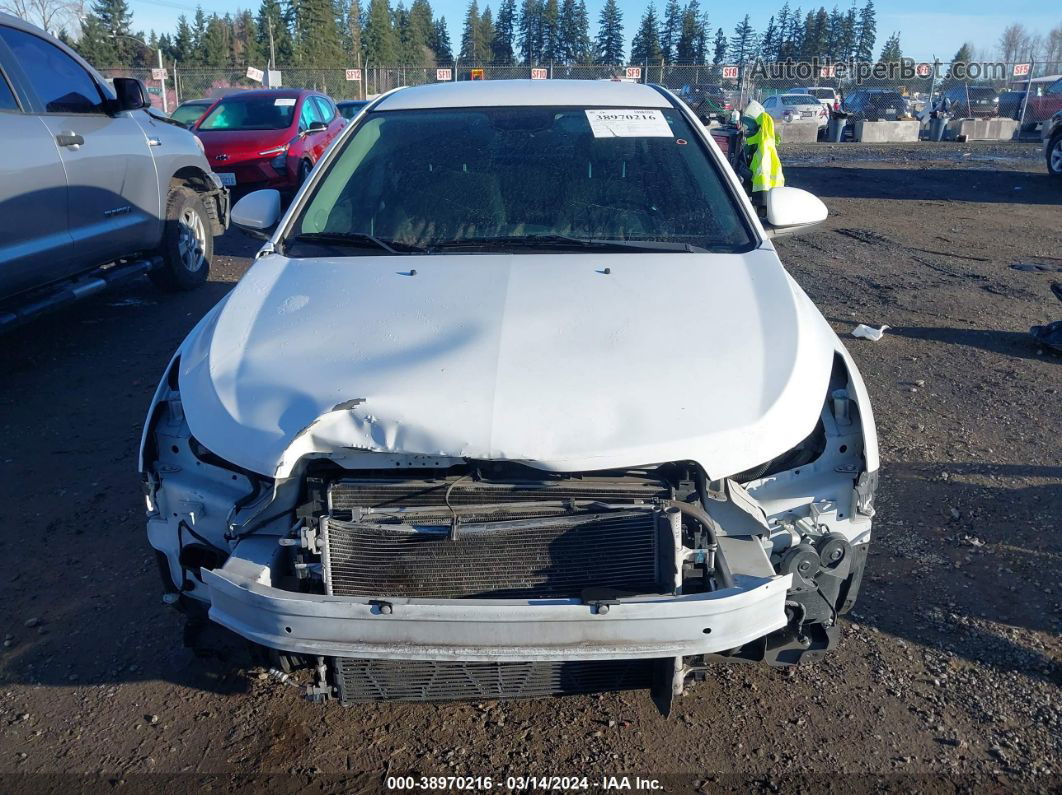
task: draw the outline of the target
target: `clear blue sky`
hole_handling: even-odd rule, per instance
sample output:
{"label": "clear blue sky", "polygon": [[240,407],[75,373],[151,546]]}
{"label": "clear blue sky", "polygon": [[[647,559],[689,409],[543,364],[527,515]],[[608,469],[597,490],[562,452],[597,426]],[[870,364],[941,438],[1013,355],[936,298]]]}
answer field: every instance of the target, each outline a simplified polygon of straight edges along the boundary
{"label": "clear blue sky", "polygon": [[[1062,22],[1062,11],[1049,0],[967,0],[961,3],[950,0],[944,4],[960,10],[949,12],[931,10],[926,0],[877,0],[876,4],[878,24],[878,49],[892,30],[900,31],[904,54],[917,59],[950,58],[964,41],[970,40],[978,48],[993,50],[1003,28],[1013,22],[1023,23],[1029,30],[1043,33]],[[196,5],[195,0],[129,0],[134,16],[134,29],[172,31],[180,14],[184,13],[191,17]],[[749,13],[756,31],[762,31],[768,19],[783,3],[779,0],[749,0],[741,4],[701,1],[702,8],[708,9],[712,28],[722,26],[729,35],[744,13]],[[431,0],[435,13],[445,15],[455,50],[459,43],[461,23],[468,0]],[[625,32],[629,43],[645,6],[644,0],[618,0],[624,15]],[[221,14],[243,8],[257,9],[259,0],[216,0],[203,3],[204,10]],[[804,10],[821,5],[832,8],[835,1],[791,0],[791,7],[802,6]],[[591,34],[596,28],[596,20],[604,0],[586,0],[591,16]],[[836,5],[846,10],[849,0],[837,0]],[[658,12],[666,0],[656,0]],[[486,0],[496,10],[497,0]],[[484,0],[478,0],[482,9]]]}

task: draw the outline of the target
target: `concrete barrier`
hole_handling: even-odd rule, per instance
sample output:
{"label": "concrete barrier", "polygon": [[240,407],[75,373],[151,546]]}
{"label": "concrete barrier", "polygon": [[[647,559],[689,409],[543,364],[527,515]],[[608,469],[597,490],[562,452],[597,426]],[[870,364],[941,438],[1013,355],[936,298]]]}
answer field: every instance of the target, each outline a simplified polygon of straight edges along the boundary
{"label": "concrete barrier", "polygon": [[919,140],[920,122],[915,120],[907,121],[859,121],[855,122],[854,140],[859,142],[878,143],[914,142]]}
{"label": "concrete barrier", "polygon": [[962,119],[950,121],[947,126],[947,137],[954,140],[961,136],[965,136],[965,140],[988,140],[993,141],[1010,140],[1014,137],[1018,127],[1018,120],[1006,118],[992,118],[990,119]]}
{"label": "concrete barrier", "polygon": [[782,143],[806,143],[815,142],[818,136],[819,126],[817,121],[795,121],[787,123],[783,122],[775,124],[776,133],[780,134]]}

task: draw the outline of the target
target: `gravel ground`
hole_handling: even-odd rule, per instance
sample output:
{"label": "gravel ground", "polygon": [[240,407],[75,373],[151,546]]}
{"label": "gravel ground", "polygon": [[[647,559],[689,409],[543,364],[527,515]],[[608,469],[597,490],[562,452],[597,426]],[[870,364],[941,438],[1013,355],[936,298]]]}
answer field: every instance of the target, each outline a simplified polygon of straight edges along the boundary
{"label": "gravel ground", "polygon": [[[818,789],[1055,790],[1062,784],[1060,516],[1062,512],[1062,357],[1039,349],[1027,336],[1028,326],[1062,318],[1048,285],[1062,275],[1011,269],[1015,262],[1062,266],[1062,185],[1050,183],[1035,145],[921,145],[905,147],[847,145],[782,148],[789,184],[817,192],[830,207],[830,219],[813,233],[778,241],[783,260],[848,344],[871,390],[883,447],[879,514],[861,601],[843,623],[842,645],[822,662],[785,670],[717,666],[661,719],[644,692],[538,701],[444,705],[314,706],[237,655],[199,660],[183,648],[180,616],[160,604],[160,584],[145,536],[135,460],[143,414],[166,361],[185,333],[246,269],[255,246],[232,233],[218,243],[220,257],[209,285],[191,295],[161,296],[144,281],[0,338],[0,553],[7,562],[0,587],[0,770],[5,790],[93,790],[125,783],[127,792],[207,783],[217,789],[379,789],[388,774],[586,775],[595,789],[605,775],[661,776],[670,790]],[[858,322],[892,326],[877,344],[846,336]]]}

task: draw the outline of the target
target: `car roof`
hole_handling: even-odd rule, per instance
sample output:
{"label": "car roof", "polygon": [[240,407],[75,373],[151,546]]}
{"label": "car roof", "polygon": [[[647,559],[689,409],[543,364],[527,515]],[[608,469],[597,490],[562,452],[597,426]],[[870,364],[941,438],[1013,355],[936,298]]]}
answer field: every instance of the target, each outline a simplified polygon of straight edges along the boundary
{"label": "car roof", "polygon": [[229,93],[219,99],[223,100],[227,99],[249,97],[290,98],[296,98],[307,95],[321,95],[320,92],[307,89],[287,88],[264,88],[258,89],[241,90]]}
{"label": "car roof", "polygon": [[607,80],[528,80],[463,81],[431,84],[401,89],[387,95],[374,110],[391,110],[472,107],[551,106],[632,107],[664,108],[673,107],[670,98],[645,84]]}

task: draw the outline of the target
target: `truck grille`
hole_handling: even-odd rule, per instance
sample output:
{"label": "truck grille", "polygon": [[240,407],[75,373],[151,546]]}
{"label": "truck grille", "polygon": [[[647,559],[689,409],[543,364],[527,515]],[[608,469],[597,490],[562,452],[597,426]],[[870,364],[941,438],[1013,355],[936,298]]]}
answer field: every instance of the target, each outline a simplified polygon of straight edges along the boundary
{"label": "truck grille", "polygon": [[661,575],[671,556],[671,540],[652,501],[666,494],[655,481],[635,479],[631,485],[619,480],[590,483],[563,480],[560,484],[439,481],[342,481],[332,484],[329,495],[330,515],[324,524],[325,585],[332,595],[461,598],[577,598],[587,588],[604,588],[636,594],[668,592],[662,581],[672,582],[673,574]]}
{"label": "truck grille", "polygon": [[375,701],[454,701],[488,699],[533,698],[546,696],[649,688],[652,682],[653,660],[626,660],[547,662],[456,662],[375,660],[335,658],[335,669],[340,701],[345,705]]}

